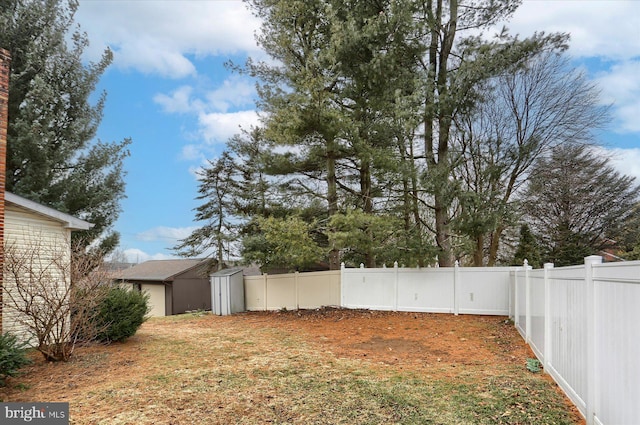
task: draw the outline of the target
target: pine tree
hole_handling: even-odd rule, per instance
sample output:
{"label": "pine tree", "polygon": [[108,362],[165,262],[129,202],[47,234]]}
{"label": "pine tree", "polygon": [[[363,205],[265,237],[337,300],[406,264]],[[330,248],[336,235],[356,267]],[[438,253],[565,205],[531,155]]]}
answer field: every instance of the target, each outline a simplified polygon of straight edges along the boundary
{"label": "pine tree", "polygon": [[534,268],[539,268],[543,265],[541,247],[527,224],[522,224],[520,228],[520,235],[517,248],[513,258],[512,265],[518,266],[523,265],[524,261],[527,260],[528,264]]}
{"label": "pine tree", "polygon": [[237,192],[237,167],[229,151],[224,151],[216,161],[209,161],[208,166],[198,172],[200,184],[198,189],[199,195],[197,199],[206,201],[196,208],[195,220],[204,224],[195,230],[186,238],[173,248],[180,256],[192,257],[204,254],[215,258],[218,270],[223,269],[225,262],[225,254],[230,254],[229,246],[235,236],[235,226],[233,222],[235,216],[234,201]]}
{"label": "pine tree", "polygon": [[535,165],[527,190],[524,202],[528,222],[537,239],[541,241],[544,249],[544,260],[559,265],[581,264],[585,256],[596,255],[603,249],[615,247],[617,239],[625,234],[625,226],[634,214],[640,191],[640,187],[635,184],[634,178],[620,174],[609,164],[609,159],[585,145],[567,145],[556,146],[549,157],[539,159]]}
{"label": "pine tree", "polygon": [[51,0],[37,1],[7,0],[0,3],[0,45],[9,50],[12,56],[9,95],[9,111],[6,184],[7,190],[91,222],[95,225],[90,232],[73,235],[84,240],[83,248],[97,241],[93,248],[106,254],[116,247],[120,236],[111,228],[120,213],[119,201],[125,196],[123,161],[128,155],[129,140],[111,143],[94,140],[101,119],[107,94],[101,93],[93,104],[91,97],[101,76],[112,60],[111,51],[105,51],[99,61],[85,65],[82,60],[82,55],[89,42],[86,35],[78,29],[73,29],[73,19],[79,3],[75,0]]}

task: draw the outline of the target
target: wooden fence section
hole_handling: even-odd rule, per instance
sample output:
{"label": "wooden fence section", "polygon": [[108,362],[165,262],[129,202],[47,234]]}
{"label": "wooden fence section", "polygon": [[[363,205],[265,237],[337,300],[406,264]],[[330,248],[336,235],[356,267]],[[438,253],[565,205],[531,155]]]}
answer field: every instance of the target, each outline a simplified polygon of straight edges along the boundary
{"label": "wooden fence section", "polygon": [[640,411],[637,405],[640,400],[640,334],[638,326],[640,322],[640,261],[602,264],[602,257],[586,257],[584,266],[554,268],[552,264],[546,264],[544,269],[532,270],[525,268],[515,272],[512,287],[515,302],[513,313],[516,327],[544,365],[545,371],[552,376],[583,414],[589,424],[640,424]]}

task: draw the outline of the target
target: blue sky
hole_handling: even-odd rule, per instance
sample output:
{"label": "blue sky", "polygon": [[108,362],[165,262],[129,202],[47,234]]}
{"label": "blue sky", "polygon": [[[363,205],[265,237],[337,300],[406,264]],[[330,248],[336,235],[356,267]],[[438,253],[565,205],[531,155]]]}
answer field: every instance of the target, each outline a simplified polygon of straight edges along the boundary
{"label": "blue sky", "polygon": [[[108,45],[114,52],[114,62],[102,78],[99,88],[107,91],[108,97],[98,137],[107,142],[132,137],[131,156],[126,161],[127,198],[122,203],[123,210],[115,226],[121,234],[120,252],[133,262],[174,257],[170,248],[181,238],[186,237],[198,224],[193,222],[198,183],[194,172],[220,153],[227,139],[244,127],[257,123],[252,82],[225,69],[224,64],[229,59],[242,64],[247,57],[262,57],[253,38],[260,22],[249,13],[242,1],[220,0],[81,0],[76,20],[92,41],[86,57],[95,60]],[[582,67],[601,88],[603,103],[613,104],[611,126],[600,135],[605,148],[614,155],[614,164],[623,172],[640,178],[640,0],[526,0],[507,25],[511,32],[527,36],[537,30],[570,32],[572,36],[569,52],[576,66]]]}

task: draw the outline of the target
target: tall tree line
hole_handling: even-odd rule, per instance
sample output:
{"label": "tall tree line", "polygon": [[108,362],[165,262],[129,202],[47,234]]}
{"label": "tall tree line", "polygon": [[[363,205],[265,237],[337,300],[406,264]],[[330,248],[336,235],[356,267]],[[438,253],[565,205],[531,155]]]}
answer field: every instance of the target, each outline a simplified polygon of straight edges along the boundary
{"label": "tall tree line", "polygon": [[[254,243],[266,234],[256,217],[288,220],[295,216],[308,224],[307,232],[325,255],[317,255],[314,261],[326,261],[331,269],[339,268],[340,261],[374,266],[395,261],[422,266],[436,260],[443,266],[451,266],[456,259],[475,266],[498,263],[504,240],[522,217],[521,200],[534,163],[557,145],[593,143],[593,134],[606,120],[606,110],[599,106],[597,90],[583,75],[572,69],[562,55],[568,41],[568,35],[537,33],[527,39],[512,35],[505,29],[488,38],[480,34],[512,15],[521,2],[510,0],[400,0],[362,1],[314,0],[310,1],[249,0],[245,1],[264,22],[257,41],[271,59],[264,62],[249,61],[240,70],[258,78],[258,105],[263,117],[260,133],[250,141],[268,148],[249,160],[239,153],[237,141],[229,147],[237,167],[251,167],[267,185],[259,192],[264,208],[259,211],[235,210],[240,235],[245,236],[242,254],[251,259],[254,252],[277,251],[274,246]],[[229,198],[241,198],[242,190]]]}

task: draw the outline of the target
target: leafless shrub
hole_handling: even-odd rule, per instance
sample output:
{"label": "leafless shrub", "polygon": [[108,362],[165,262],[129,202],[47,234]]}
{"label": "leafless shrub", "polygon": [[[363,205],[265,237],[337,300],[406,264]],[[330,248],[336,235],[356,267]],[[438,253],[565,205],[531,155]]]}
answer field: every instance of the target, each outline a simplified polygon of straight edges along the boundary
{"label": "leafless shrub", "polygon": [[73,353],[75,347],[78,343],[92,340],[102,329],[96,329],[95,318],[99,305],[109,289],[109,279],[100,255],[89,255],[80,250],[69,249],[68,241],[51,242],[51,235],[42,234],[21,238],[19,244],[16,240],[5,243],[5,312],[9,319],[9,329],[26,339],[41,352],[47,361],[67,361]]}

